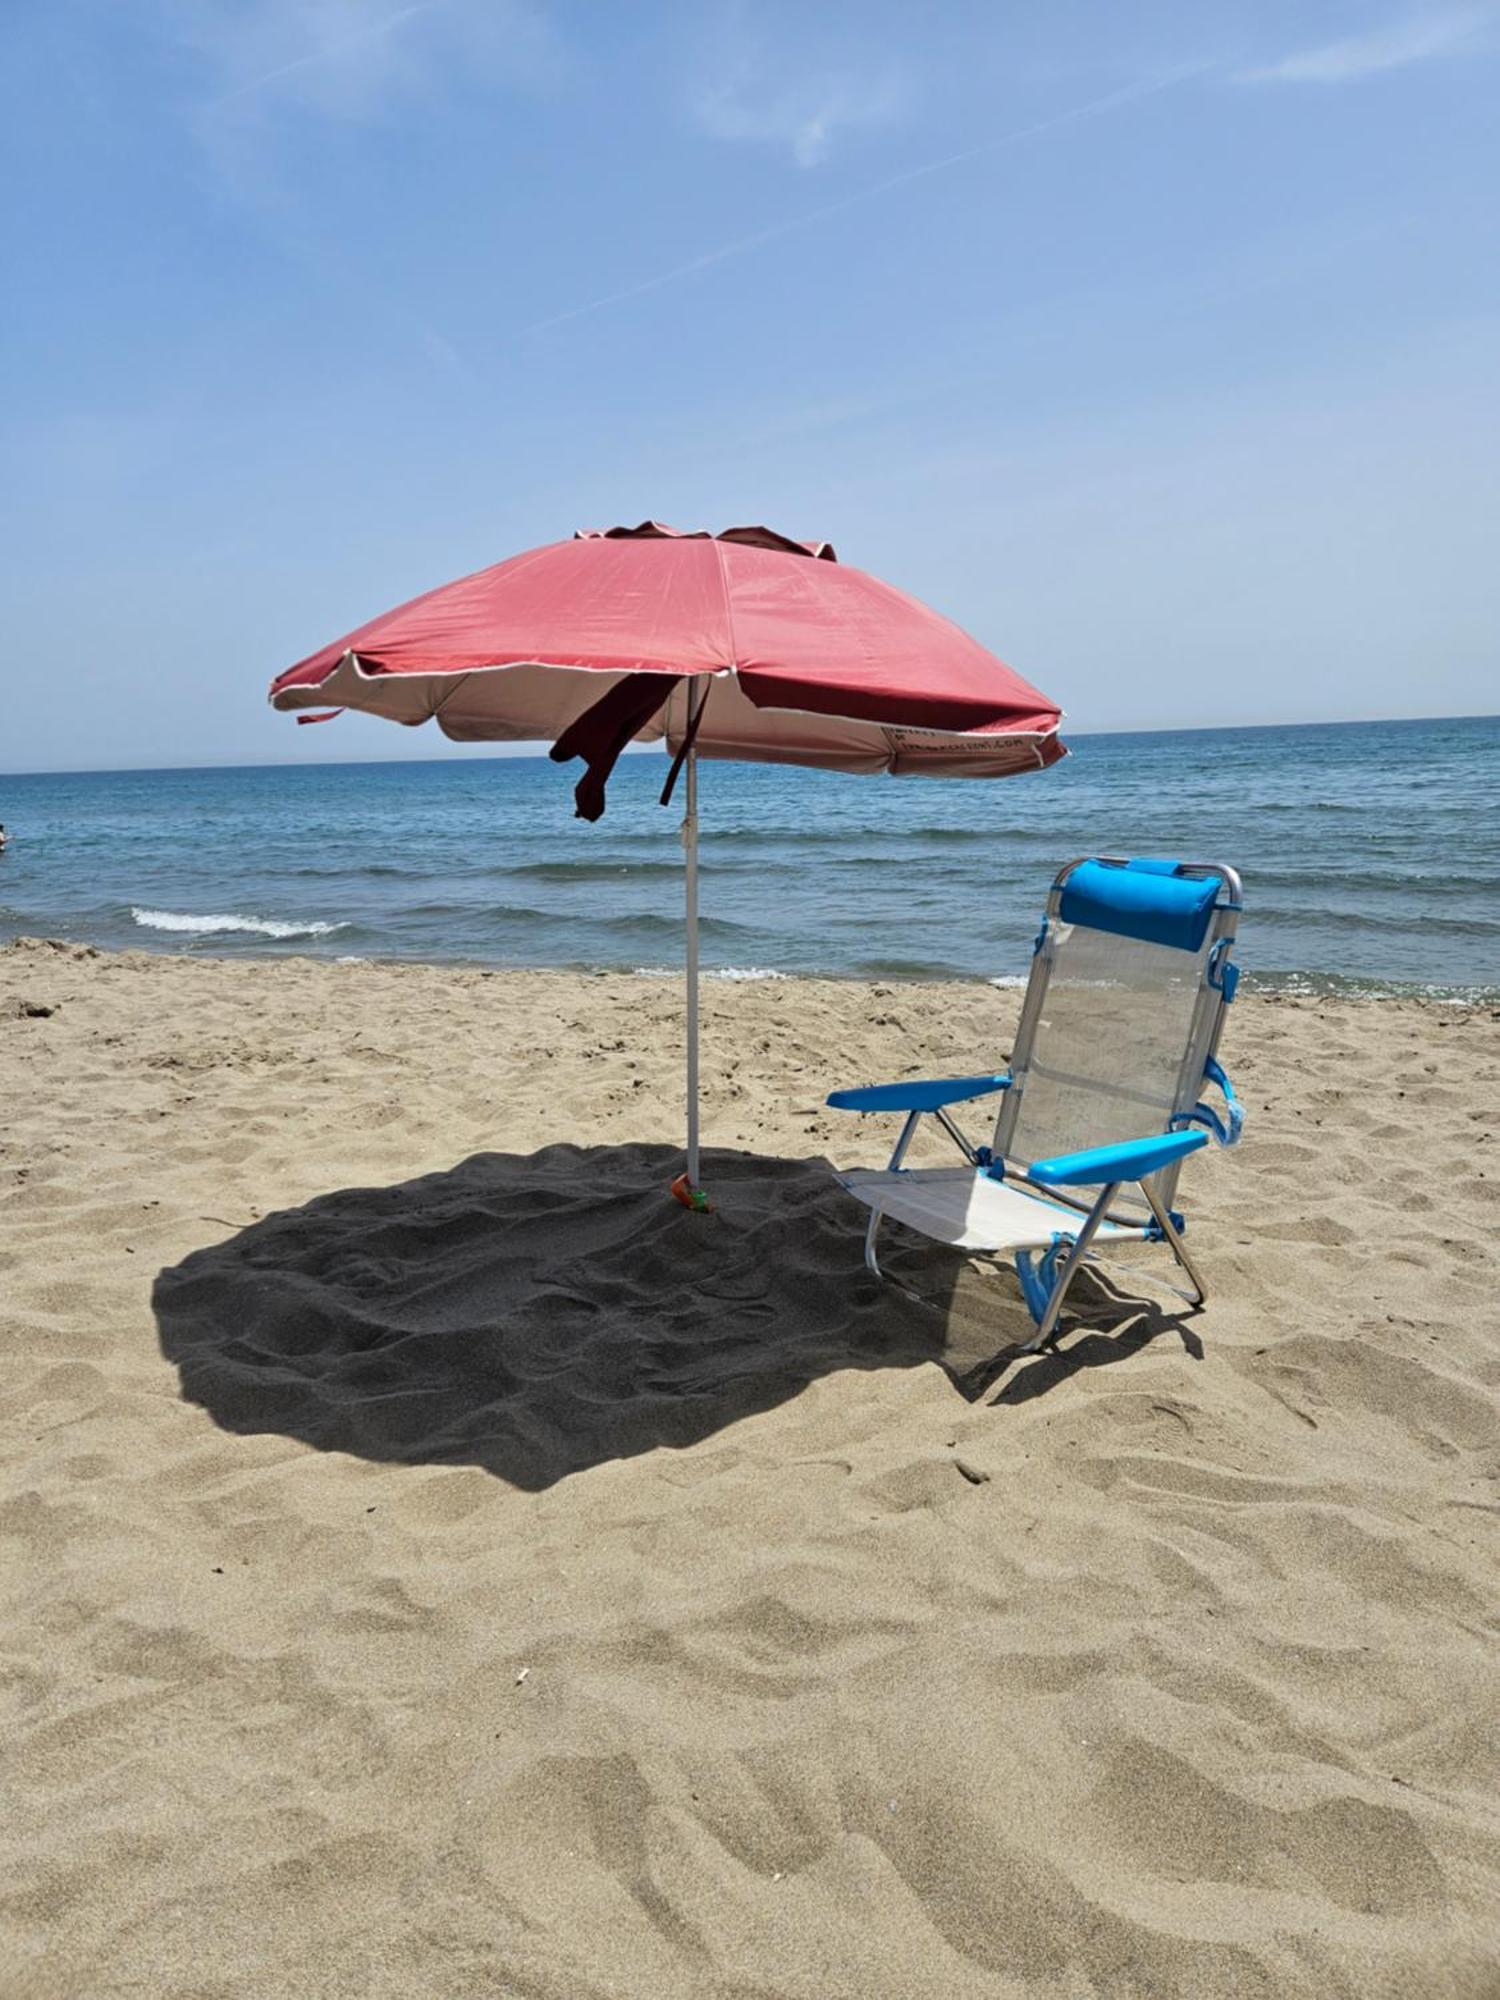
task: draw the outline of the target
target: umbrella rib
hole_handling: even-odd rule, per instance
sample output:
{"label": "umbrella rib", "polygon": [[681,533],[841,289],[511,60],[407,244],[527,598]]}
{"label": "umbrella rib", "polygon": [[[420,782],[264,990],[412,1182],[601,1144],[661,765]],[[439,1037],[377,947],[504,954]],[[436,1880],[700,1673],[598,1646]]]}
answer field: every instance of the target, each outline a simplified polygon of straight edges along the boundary
{"label": "umbrella rib", "polygon": [[454,678],[453,685],[445,691],[440,699],[429,710],[426,720],[436,720],[441,713],[471,677],[471,671],[466,671]]}
{"label": "umbrella rib", "polygon": [[729,642],[729,653],[728,670],[738,676],[739,658],[732,602],[722,543],[715,538],[710,542],[716,558],[723,596],[727,635]]}

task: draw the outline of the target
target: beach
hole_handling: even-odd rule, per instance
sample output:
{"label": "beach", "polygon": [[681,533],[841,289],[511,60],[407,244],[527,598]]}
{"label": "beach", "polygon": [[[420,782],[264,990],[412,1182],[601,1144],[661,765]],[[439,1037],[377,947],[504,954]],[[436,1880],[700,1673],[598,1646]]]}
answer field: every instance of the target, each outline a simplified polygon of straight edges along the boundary
{"label": "beach", "polygon": [[666,977],[119,953],[25,940],[0,949],[0,1264],[6,1697],[1,1966],[18,1996],[524,1996],[529,2000],[912,2000],[912,1996],[1362,1995],[1484,2000],[1500,1989],[1500,1695],[1495,1667],[1500,1014],[1494,1006],[1245,993],[1230,1014],[1223,1051],[1249,1112],[1244,1145],[1194,1162],[1182,1193],[1212,1296],[1194,1317],[1119,1273],[1052,1355],[1003,1361],[1029,1327],[1011,1280],[895,1238],[897,1288],[861,1271],[861,1211],[831,1183],[828,1162],[878,1164],[892,1127],[821,1108],[839,1084],[1003,1067],[1020,999],[1013,987],[820,979],[710,981],[704,999],[705,1217],[666,1198],[681,1131],[682,985]]}

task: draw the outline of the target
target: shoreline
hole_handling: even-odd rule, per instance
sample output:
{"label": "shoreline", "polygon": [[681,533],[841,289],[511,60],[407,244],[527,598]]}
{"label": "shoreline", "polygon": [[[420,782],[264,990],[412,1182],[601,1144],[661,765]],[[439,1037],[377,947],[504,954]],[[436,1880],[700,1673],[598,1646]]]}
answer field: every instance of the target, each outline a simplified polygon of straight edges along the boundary
{"label": "shoreline", "polygon": [[[1500,719],[1323,729],[1309,745],[1274,730],[1224,733],[1221,751],[1205,759],[1201,739],[1171,732],[1092,740],[1041,782],[986,790],[959,784],[900,785],[819,772],[723,763],[705,777],[700,908],[703,959],[721,972],[929,981],[1026,975],[1039,914],[1062,859],[1099,848],[1233,857],[1247,887],[1239,960],[1248,982],[1279,990],[1431,997],[1473,1005],[1500,999],[1500,849],[1482,801],[1500,746]],[[3,802],[17,835],[0,868],[0,934],[61,935],[109,949],[161,948],[239,957],[269,951],[471,967],[674,968],[682,954],[683,859],[673,816],[659,810],[652,758],[622,760],[600,825],[578,827],[568,778],[549,758],[285,767],[27,782],[29,803]]]}
{"label": "shoreline", "polygon": [[[249,947],[234,952],[180,945],[102,945],[79,939],[21,934],[0,939],[0,951],[90,954],[110,958],[247,966],[295,963],[328,968],[422,969],[487,976],[639,979],[683,982],[683,970],[667,965],[546,964],[528,965],[500,964],[472,958],[330,953]],[[1410,1004],[1483,1011],[1500,1006],[1500,986],[1470,986],[1453,983],[1389,981],[1302,970],[1260,971],[1241,965],[1240,999],[1333,1001],[1363,1004]],[[786,970],[760,966],[703,966],[701,980],[718,984],[826,984],[838,987],[884,985],[898,988],[936,986],[1022,992],[1029,974],[970,975],[952,972]]]}

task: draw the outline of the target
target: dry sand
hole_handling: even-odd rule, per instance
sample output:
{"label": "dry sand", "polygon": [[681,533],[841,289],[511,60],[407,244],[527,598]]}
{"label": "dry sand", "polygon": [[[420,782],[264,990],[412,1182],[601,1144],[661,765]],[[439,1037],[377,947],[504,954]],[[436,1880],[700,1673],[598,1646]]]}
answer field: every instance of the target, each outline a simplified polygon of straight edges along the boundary
{"label": "dry sand", "polygon": [[1117,1301],[1052,1357],[992,1361],[1026,1326],[1012,1286],[930,1249],[903,1255],[926,1304],[860,1275],[858,1210],[829,1183],[824,1162],[881,1159],[890,1129],[818,1109],[837,1083],[996,1064],[1007,1049],[1018,996],[986,989],[794,982],[709,988],[705,1048],[713,1219],[686,1215],[662,1193],[680,1120],[680,991],[670,980],[120,956],[24,943],[0,953],[0,1303],[5,1700],[0,1917],[7,1994],[603,2000],[911,2000],[911,1996],[1492,1996],[1500,1992],[1500,1684],[1495,1643],[1500,1019],[1430,1004],[1241,1000],[1225,1045],[1252,1116],[1246,1143],[1183,1183],[1214,1297],[1196,1319]]}

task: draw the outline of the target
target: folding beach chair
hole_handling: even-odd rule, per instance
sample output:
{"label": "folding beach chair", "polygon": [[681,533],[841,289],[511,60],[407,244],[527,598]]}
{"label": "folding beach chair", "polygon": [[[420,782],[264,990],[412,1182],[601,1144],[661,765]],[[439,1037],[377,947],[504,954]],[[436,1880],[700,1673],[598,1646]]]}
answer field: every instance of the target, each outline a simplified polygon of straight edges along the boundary
{"label": "folding beach chair", "polygon": [[[1196,1307],[1207,1292],[1183,1241],[1184,1219],[1172,1206],[1182,1160],[1213,1137],[1226,1146],[1239,1140],[1243,1113],[1216,1055],[1223,1019],[1239,975],[1230,958],[1243,896],[1236,871],[1218,864],[1106,857],[1071,861],[1055,878],[1038,938],[1009,1073],[838,1090],[826,1100],[835,1109],[906,1114],[887,1168],[841,1172],[839,1183],[870,1209],[864,1261],[878,1277],[877,1237],[883,1220],[895,1220],[935,1240],[979,1254],[1013,1253],[1023,1295],[1038,1330],[1022,1351],[1034,1351],[1053,1337],[1071,1281],[1104,1243],[1166,1243],[1191,1288],[1168,1287]],[[932,1115],[964,1155],[964,1167],[908,1168],[902,1163],[922,1116]],[[953,1106],[997,1094],[1001,1105],[989,1145],[971,1145],[952,1115]],[[1206,1085],[1218,1089],[1222,1112],[1200,1101]]]}

